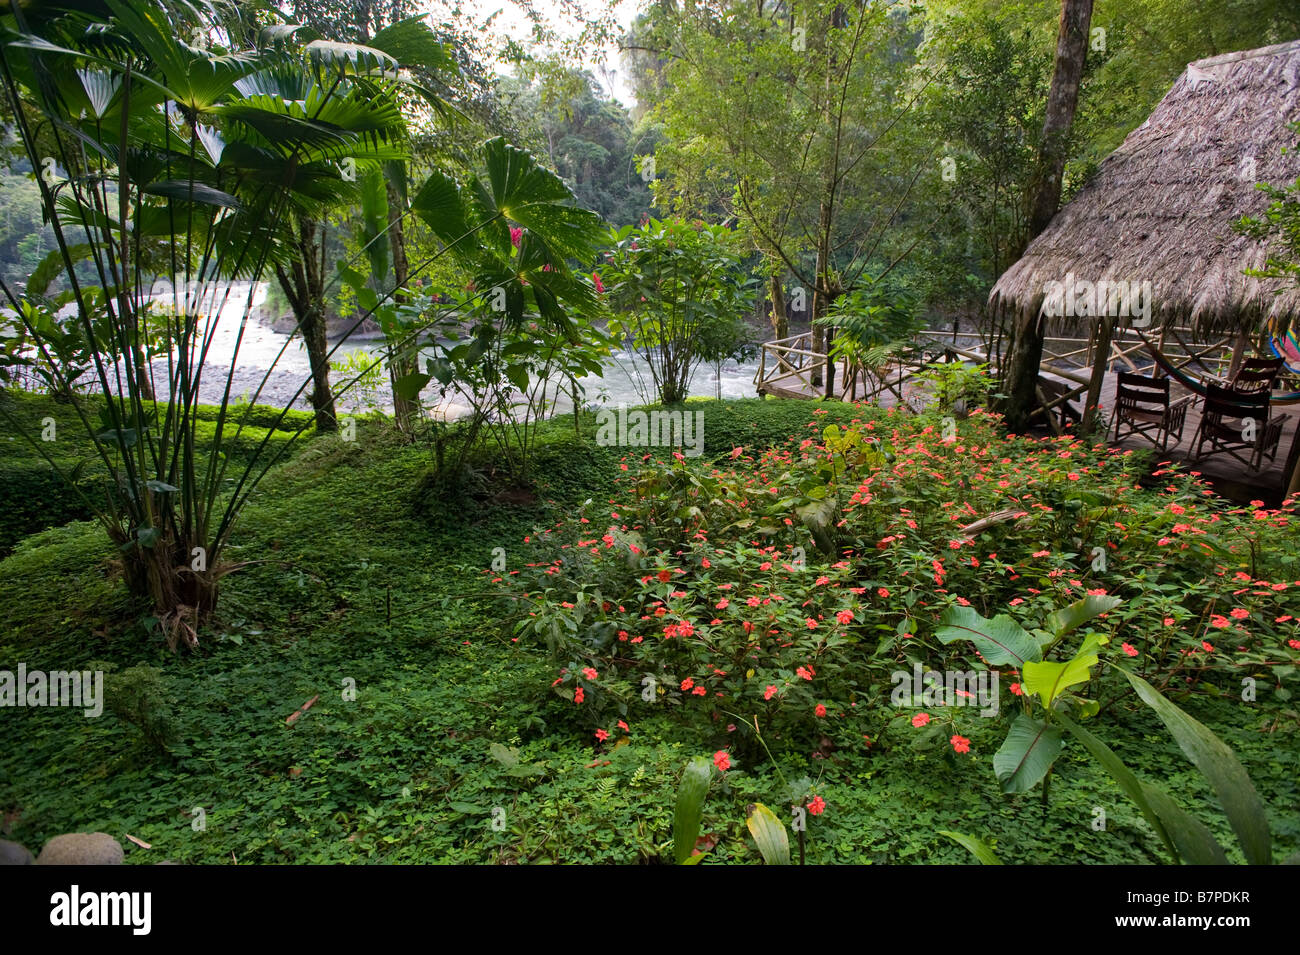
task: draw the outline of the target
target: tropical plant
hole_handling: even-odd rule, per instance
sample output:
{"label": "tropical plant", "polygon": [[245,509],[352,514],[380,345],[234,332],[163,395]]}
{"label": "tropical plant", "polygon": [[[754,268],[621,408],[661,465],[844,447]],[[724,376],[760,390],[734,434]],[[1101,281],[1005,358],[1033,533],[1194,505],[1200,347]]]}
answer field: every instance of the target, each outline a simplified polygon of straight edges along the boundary
{"label": "tropical plant", "polygon": [[924,371],[913,379],[932,396],[936,410],[943,414],[952,413],[964,417],[972,410],[985,404],[992,393],[995,382],[989,374],[987,364],[977,364],[960,361],[928,363]]}
{"label": "tropical plant", "polygon": [[718,361],[738,351],[743,341],[734,321],[752,308],[753,284],[741,271],[738,241],[731,229],[675,219],[650,220],[643,226],[628,226],[611,234],[612,248],[600,270],[613,314],[608,326],[612,335],[629,343],[647,363],[659,402],[668,405],[684,402],[695,367],[704,359]]}
{"label": "tropical plant", "polygon": [[815,319],[814,325],[835,329],[830,350],[831,358],[848,364],[850,376],[856,371],[876,380],[876,389],[883,386],[887,367],[891,362],[912,350],[914,337],[923,326],[917,315],[917,301],[911,290],[894,283],[866,282],[863,286],[843,295],[830,307],[825,315]]}
{"label": "tropical plant", "polygon": [[[423,327],[441,331],[426,343],[435,355],[425,359],[425,367],[395,381],[395,394],[411,399],[436,378],[444,398],[457,388],[469,397],[473,410],[464,449],[471,448],[480,427],[486,427],[503,451],[516,478],[526,482],[535,422],[551,408],[558,380],[577,392],[576,379],[602,370],[599,358],[608,352],[606,337],[588,321],[599,309],[593,281],[574,270],[573,263],[591,261],[604,228],[596,214],[572,205],[572,193],[555,174],[545,169],[529,154],[496,137],[481,146],[474,158],[475,174],[464,188],[446,174],[435,170],[411,201],[411,208],[437,238],[448,244],[461,268],[472,277],[466,294],[448,295],[453,301]],[[467,234],[476,237],[473,243],[460,242]]]}
{"label": "tropical plant", "polygon": [[[1100,738],[1079,724],[1098,713],[1099,704],[1073,689],[1091,682],[1108,636],[1088,632],[1072,657],[1051,661],[1043,659],[1066,635],[1120,605],[1118,598],[1092,595],[1050,614],[1045,629],[1027,632],[1005,614],[989,620],[965,607],[953,607],[945,614],[937,636],[943,643],[968,639],[990,667],[1010,665],[1020,670],[1022,711],[1014,718],[1007,738],[992,760],[1003,792],[1021,793],[1047,780],[1062,747],[1063,732],[1068,732],[1102,765],[1141,812],[1175,862],[1194,864],[1227,864],[1228,858],[1207,827],[1175,802],[1162,788],[1138,779]],[[1237,837],[1246,861],[1252,864],[1270,864],[1271,854],[1267,815],[1244,768],[1227,744],[1126,667],[1116,666],[1138,696],[1160,719],[1181,749],[1213,787]],[[986,863],[992,853],[977,840],[951,833],[944,833],[968,848]]]}
{"label": "tropical plant", "polygon": [[[271,268],[306,268],[282,227],[295,217],[312,216],[347,192],[348,171],[402,155],[403,126],[393,57],[375,48],[325,42],[284,23],[269,27],[248,40],[209,8],[107,0],[98,14],[50,3],[37,16],[15,6],[1,19],[3,84],[23,148],[37,177],[77,315],[101,400],[77,412],[109,477],[104,500],[87,502],[119,548],[130,590],[148,600],[169,642],[195,643],[197,622],[215,606],[224,549],[241,507],[290,442],[269,444],[233,470],[223,445],[238,438],[246,421],[229,413],[239,344],[227,371],[213,435],[201,441],[197,406],[208,351],[224,312],[236,313],[239,342],[251,318],[253,285]],[[173,345],[163,372],[145,362],[158,298],[168,305],[166,337]],[[22,319],[43,303],[4,286],[4,296]],[[56,365],[39,327],[25,326],[47,366]],[[76,266],[85,259],[93,266],[94,283],[83,282]],[[94,327],[101,299],[108,331]]]}

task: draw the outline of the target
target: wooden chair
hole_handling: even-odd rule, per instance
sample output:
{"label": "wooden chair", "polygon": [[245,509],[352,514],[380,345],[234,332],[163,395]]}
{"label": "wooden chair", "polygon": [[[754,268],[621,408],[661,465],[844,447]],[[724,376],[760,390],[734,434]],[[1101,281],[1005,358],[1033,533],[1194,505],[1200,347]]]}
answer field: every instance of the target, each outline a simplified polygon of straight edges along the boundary
{"label": "wooden chair", "polygon": [[1231,389],[1240,393],[1270,392],[1281,371],[1284,359],[1276,357],[1246,359],[1228,384]]}
{"label": "wooden chair", "polygon": [[[1201,423],[1193,443],[1193,460],[1198,461],[1209,454],[1226,453],[1255,472],[1261,470],[1265,455],[1271,464],[1275,459],[1285,422],[1290,416],[1285,414],[1270,416],[1269,391],[1242,392],[1207,382]],[[1247,459],[1236,452],[1248,451],[1251,455]],[[1203,454],[1202,449],[1208,443],[1209,451]]]}
{"label": "wooden chair", "polygon": [[[1171,441],[1176,445],[1181,440],[1187,412],[1195,396],[1189,395],[1175,401],[1171,400],[1171,382],[1169,378],[1153,378],[1127,372],[1118,372],[1115,412],[1115,442],[1126,436],[1137,434],[1149,441],[1162,452],[1167,450]],[[1121,430],[1127,425],[1127,433]]]}
{"label": "wooden chair", "polygon": [[1248,358],[1241,363],[1235,374],[1227,378],[1209,377],[1207,381],[1240,393],[1270,392],[1280,373],[1285,359],[1275,357]]}

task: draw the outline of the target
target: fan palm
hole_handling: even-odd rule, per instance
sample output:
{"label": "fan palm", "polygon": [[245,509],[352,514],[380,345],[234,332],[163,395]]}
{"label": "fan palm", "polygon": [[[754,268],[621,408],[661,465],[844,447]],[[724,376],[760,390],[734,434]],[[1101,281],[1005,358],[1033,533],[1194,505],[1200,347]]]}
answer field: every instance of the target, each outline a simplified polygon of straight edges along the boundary
{"label": "fan palm", "polygon": [[[208,9],[108,0],[102,4],[34,3],[12,6],[0,20],[0,75],[29,161],[45,175],[38,179],[102,399],[96,419],[87,405],[77,409],[110,481],[104,501],[87,501],[121,550],[131,590],[148,597],[170,640],[194,641],[196,620],[215,605],[223,549],[243,502],[289,444],[265,442],[240,473],[228,476],[223,443],[245,425],[228,412],[239,345],[227,373],[214,437],[200,443],[195,412],[208,349],[224,306],[238,306],[237,342],[251,319],[252,287],[269,269],[300,266],[285,225],[296,217],[315,217],[355,193],[352,172],[404,156],[405,131],[397,90],[402,81],[396,58],[376,48],[300,38],[290,25],[264,31],[254,46],[234,51],[203,43],[223,33]],[[141,354],[157,303],[157,275],[177,280],[168,297],[168,336],[173,344],[160,382],[148,363],[115,358]],[[116,350],[98,347],[94,307],[102,300]],[[2,289],[18,316],[25,315],[23,295]],[[27,329],[40,350],[49,355],[37,328]]]}

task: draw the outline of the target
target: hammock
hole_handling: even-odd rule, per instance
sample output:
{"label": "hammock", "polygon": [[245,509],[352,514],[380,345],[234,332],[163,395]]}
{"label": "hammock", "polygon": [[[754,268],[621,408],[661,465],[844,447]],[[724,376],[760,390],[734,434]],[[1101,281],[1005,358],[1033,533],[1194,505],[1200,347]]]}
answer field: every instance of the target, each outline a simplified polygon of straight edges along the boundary
{"label": "hammock", "polygon": [[[1205,398],[1207,392],[1205,383],[1176,366],[1162,353],[1158,347],[1145,336],[1138,333],[1146,348],[1157,365],[1171,378],[1195,394]],[[1276,405],[1287,405],[1300,403],[1300,391],[1281,394],[1270,394],[1269,399],[1270,403]],[[1295,338],[1288,336],[1293,344]]]}
{"label": "hammock", "polygon": [[1270,349],[1275,356],[1283,359],[1286,372],[1290,375],[1300,377],[1300,344],[1293,330],[1289,330],[1284,337],[1280,338],[1275,335],[1270,335],[1268,342]]}

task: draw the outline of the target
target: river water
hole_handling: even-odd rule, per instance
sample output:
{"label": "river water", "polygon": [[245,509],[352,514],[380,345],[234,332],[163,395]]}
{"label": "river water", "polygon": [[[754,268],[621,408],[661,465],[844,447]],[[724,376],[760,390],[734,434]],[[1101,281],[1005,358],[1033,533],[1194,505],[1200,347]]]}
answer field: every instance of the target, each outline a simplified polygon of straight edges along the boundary
{"label": "river water", "polygon": [[[275,331],[267,321],[249,319],[240,338],[240,317],[245,301],[233,302],[233,297],[212,329],[199,395],[203,403],[219,403],[225,390],[227,373],[239,344],[230,394],[232,399],[246,398],[281,408],[291,401],[294,407],[308,409],[310,366],[302,338]],[[604,375],[578,379],[586,393],[580,396],[585,406],[637,405],[654,402],[653,382],[643,357],[621,349],[605,361]],[[700,364],[690,382],[689,395],[713,397],[720,391],[723,398],[753,397],[758,360],[726,361],[719,372],[713,365]],[[375,409],[391,411],[392,399],[386,374],[371,393],[354,386],[338,399],[340,412],[355,413]],[[462,395],[438,396],[442,388],[434,380],[421,397],[430,414],[450,420],[468,413],[469,405]],[[382,353],[383,338],[352,336],[342,342],[333,342],[332,364]],[[163,358],[154,362],[156,388],[160,399],[166,398],[167,360]],[[549,411],[559,415],[571,411],[573,403],[566,386]],[[353,375],[332,371],[331,383],[337,389]],[[263,304],[266,291],[264,284],[254,292],[253,308]],[[557,381],[549,384],[548,397],[561,382]]]}

